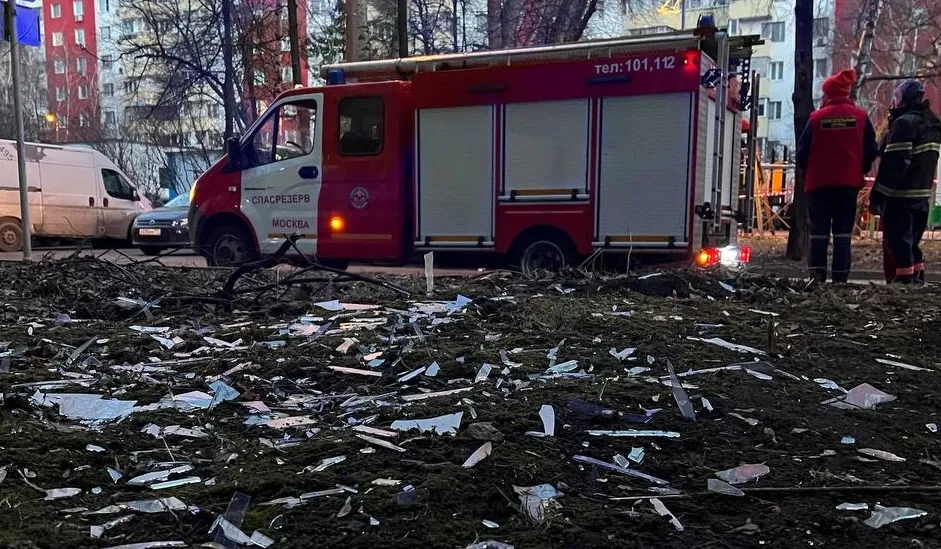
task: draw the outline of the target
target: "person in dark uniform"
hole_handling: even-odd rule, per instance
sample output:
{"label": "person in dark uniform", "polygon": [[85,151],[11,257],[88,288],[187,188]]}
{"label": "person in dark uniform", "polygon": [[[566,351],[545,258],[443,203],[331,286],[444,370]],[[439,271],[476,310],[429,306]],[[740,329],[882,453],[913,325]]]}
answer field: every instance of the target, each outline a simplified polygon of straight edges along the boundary
{"label": "person in dark uniform", "polygon": [[856,219],[857,194],[864,186],[864,177],[870,171],[878,153],[875,131],[865,111],[855,105],[849,96],[856,79],[855,70],[845,70],[827,79],[823,84],[824,100],[822,106],[812,113],[798,143],[797,164],[804,174],[804,186],[808,201],[811,229],[809,266],[812,278],[820,283],[827,280],[827,257],[831,233],[833,238],[832,278],[834,282],[848,282],[851,268],[851,242]]}
{"label": "person in dark uniform", "polygon": [[906,80],[895,89],[890,117],[890,125],[876,179],[870,198],[870,212],[881,215],[885,245],[884,260],[887,281],[905,284],[925,282],[925,267],[920,242],[927,227],[934,182],[941,146],[941,120],[931,111],[929,103],[924,97],[926,88],[918,80]]}

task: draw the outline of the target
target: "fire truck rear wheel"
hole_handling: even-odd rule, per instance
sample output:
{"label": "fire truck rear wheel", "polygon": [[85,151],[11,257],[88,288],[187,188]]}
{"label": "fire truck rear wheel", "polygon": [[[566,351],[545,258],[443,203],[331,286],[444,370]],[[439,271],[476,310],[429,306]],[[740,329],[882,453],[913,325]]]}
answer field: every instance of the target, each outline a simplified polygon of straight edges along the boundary
{"label": "fire truck rear wheel", "polygon": [[246,230],[234,225],[225,225],[214,230],[208,240],[208,254],[206,258],[210,266],[219,267],[235,267],[255,260],[256,254]]}
{"label": "fire truck rear wheel", "polygon": [[518,260],[520,268],[525,275],[532,276],[541,271],[559,272],[569,266],[574,259],[574,252],[570,243],[554,239],[536,239],[524,246]]}
{"label": "fire truck rear wheel", "polygon": [[21,226],[19,220],[11,218],[0,219],[0,252],[12,252],[21,251],[23,244],[23,235]]}

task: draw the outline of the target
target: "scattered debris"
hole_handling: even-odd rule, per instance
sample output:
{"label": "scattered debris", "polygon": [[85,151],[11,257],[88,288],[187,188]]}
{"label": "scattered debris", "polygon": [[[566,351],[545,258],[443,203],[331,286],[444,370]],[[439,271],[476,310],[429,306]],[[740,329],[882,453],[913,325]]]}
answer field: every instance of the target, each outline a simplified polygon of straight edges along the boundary
{"label": "scattered debris", "polygon": [[904,507],[885,507],[877,504],[874,508],[870,517],[864,521],[866,525],[876,529],[881,527],[898,521],[919,518],[927,515],[927,512],[919,509]]}
{"label": "scattered debris", "polygon": [[669,511],[659,498],[651,498],[650,501],[656,511],[660,516],[669,517],[670,522],[677,531],[684,531],[684,527],[671,511]]}
{"label": "scattered debris", "polygon": [[763,464],[747,464],[715,473],[715,476],[731,485],[742,484],[758,478],[767,474],[770,472],[770,468]]}
{"label": "scattered debris", "polygon": [[486,442],[479,448],[469,456],[462,466],[464,468],[471,468],[473,467],[492,453],[492,442]]}

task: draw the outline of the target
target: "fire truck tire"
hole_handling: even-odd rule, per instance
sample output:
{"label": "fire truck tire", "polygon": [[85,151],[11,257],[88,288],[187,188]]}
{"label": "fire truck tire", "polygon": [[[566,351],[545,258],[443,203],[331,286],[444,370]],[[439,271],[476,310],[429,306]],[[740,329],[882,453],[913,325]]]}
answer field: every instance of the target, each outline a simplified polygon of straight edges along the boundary
{"label": "fire truck tire", "polygon": [[236,225],[223,225],[213,231],[207,241],[208,247],[206,259],[209,266],[218,267],[235,267],[255,260],[257,256],[252,240],[244,229]]}
{"label": "fire truck tire", "polygon": [[9,218],[4,218],[0,220],[0,252],[16,252],[21,250],[23,245],[23,234],[19,219]]}
{"label": "fire truck tire", "polygon": [[532,276],[539,271],[550,271],[557,272],[563,270],[572,264],[575,258],[575,248],[568,239],[562,235],[537,237],[527,240],[518,247],[518,252],[514,254],[515,261],[525,275]]}

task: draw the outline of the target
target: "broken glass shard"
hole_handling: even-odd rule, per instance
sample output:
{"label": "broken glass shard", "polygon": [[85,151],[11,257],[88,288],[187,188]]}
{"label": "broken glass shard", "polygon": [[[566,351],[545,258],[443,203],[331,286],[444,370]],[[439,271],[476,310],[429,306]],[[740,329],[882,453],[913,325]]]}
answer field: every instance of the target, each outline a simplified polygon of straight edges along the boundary
{"label": "broken glass shard", "polygon": [[643,479],[649,482],[660,485],[670,484],[668,481],[643,473],[634,469],[631,469],[586,456],[577,455],[572,458],[575,462],[584,463],[597,466],[617,472],[625,475]]}
{"label": "broken glass shard", "polygon": [[715,476],[724,481],[733,485],[745,483],[758,478],[769,473],[771,468],[763,464],[747,464],[715,473]]}
{"label": "broken glass shard", "polygon": [[485,443],[469,456],[462,466],[464,468],[471,468],[487,457],[492,453],[492,443],[488,441]]}
{"label": "broken glass shard", "polygon": [[405,420],[396,420],[391,424],[391,428],[397,431],[407,431],[412,429],[416,429],[422,432],[432,432],[439,435],[455,435],[461,424],[463,415],[463,411],[427,419]]}
{"label": "broken glass shard", "polygon": [[842,396],[824,401],[821,403],[842,409],[871,409],[880,404],[894,401],[897,397],[884,392],[867,383],[863,383],[855,387]]}
{"label": "broken glass shard", "polygon": [[836,506],[836,510],[851,511],[861,511],[870,509],[868,503],[855,503],[845,502]]}
{"label": "broken glass shard", "polygon": [[721,480],[711,478],[707,480],[707,486],[708,490],[727,495],[739,497],[744,496],[744,492],[728,483]]}
{"label": "broken glass shard", "polygon": [[861,448],[857,450],[861,454],[865,455],[886,461],[897,462],[906,462],[905,458],[899,456],[889,452],[870,448]]}
{"label": "broken glass shard", "polygon": [[864,524],[873,528],[879,528],[885,525],[901,520],[913,519],[922,517],[927,515],[926,511],[914,508],[900,507],[884,507],[880,505],[876,505],[870,517],[864,521]]}
{"label": "broken glass shard", "polygon": [[729,350],[743,354],[765,355],[766,353],[763,351],[755,348],[729,342],[721,338],[701,338],[689,336],[686,338],[689,340],[702,342],[722,347]]}
{"label": "broken glass shard", "polygon": [[649,437],[672,438],[680,438],[680,433],[671,431],[653,430],[640,430],[629,429],[625,430],[588,430],[587,433],[593,436],[631,437]]}
{"label": "broken glass shard", "polygon": [[671,513],[659,498],[651,498],[650,501],[656,511],[660,516],[669,517],[670,522],[677,531],[683,531],[684,527],[672,512]]}
{"label": "broken glass shard", "polygon": [[677,377],[671,362],[667,359],[667,368],[672,382],[671,387],[674,398],[684,418],[691,421],[696,421],[696,415],[692,404],[685,390]]}

